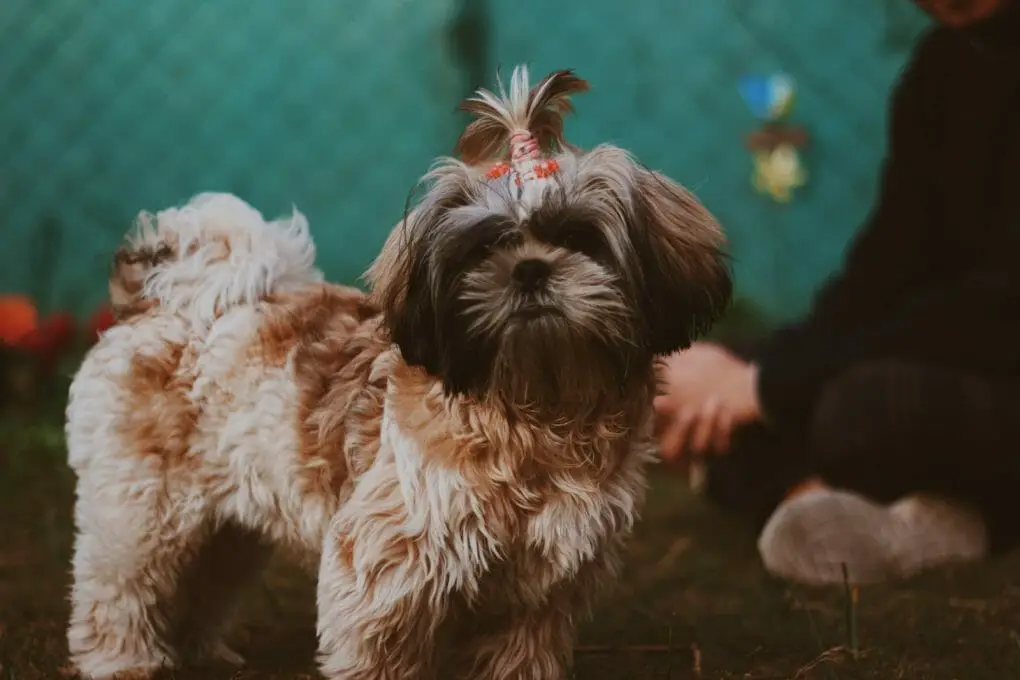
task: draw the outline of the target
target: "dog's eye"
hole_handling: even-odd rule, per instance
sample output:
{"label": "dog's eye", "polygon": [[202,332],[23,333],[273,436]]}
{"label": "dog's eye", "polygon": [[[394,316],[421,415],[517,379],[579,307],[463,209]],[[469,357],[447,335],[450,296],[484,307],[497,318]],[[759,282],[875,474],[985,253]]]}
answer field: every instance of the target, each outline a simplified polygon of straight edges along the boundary
{"label": "dog's eye", "polygon": [[497,235],[488,240],[479,242],[473,250],[472,255],[477,258],[483,258],[488,256],[494,251],[515,247],[521,243],[521,236],[519,232],[513,231],[508,231]]}
{"label": "dog's eye", "polygon": [[576,250],[583,250],[587,247],[591,246],[593,240],[585,230],[581,228],[572,228],[564,234],[560,240],[563,246],[569,249]]}
{"label": "dog's eye", "polygon": [[512,225],[506,224],[503,219],[499,221],[491,220],[483,222],[470,229],[460,231],[457,238],[443,240],[440,248],[444,253],[443,258],[450,262],[459,262],[461,268],[469,266],[487,258],[496,250],[511,247],[519,243],[520,235]]}
{"label": "dog's eye", "polygon": [[171,247],[165,244],[161,244],[156,250],[153,256],[153,263],[157,264],[169,258],[173,255],[173,251]]}
{"label": "dog's eye", "polygon": [[493,249],[502,249],[514,247],[520,245],[522,238],[520,232],[515,230],[502,233],[492,246]]}
{"label": "dog's eye", "polygon": [[121,247],[114,253],[114,266],[122,264],[127,265],[134,265],[147,259],[147,255]]}
{"label": "dog's eye", "polygon": [[591,225],[586,223],[568,223],[562,225],[548,236],[547,242],[552,245],[587,255],[595,259],[604,253],[605,245],[600,232]]}

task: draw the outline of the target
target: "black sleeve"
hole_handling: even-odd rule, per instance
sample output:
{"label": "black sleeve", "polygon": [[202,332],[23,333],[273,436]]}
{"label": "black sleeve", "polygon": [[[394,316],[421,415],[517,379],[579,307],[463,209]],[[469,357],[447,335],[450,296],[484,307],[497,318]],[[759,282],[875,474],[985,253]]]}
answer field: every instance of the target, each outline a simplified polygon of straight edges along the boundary
{"label": "black sleeve", "polygon": [[[847,366],[866,359],[877,357],[903,360],[957,370],[998,380],[1020,378],[1020,280],[1014,266],[994,265],[932,286],[912,296],[891,316],[879,323],[865,324],[827,338],[824,346],[805,356],[805,363],[782,365],[799,371],[796,383],[786,376],[759,370],[759,390],[763,410],[770,421],[796,426],[806,417],[817,393],[828,378]],[[777,384],[789,391],[776,391]],[[766,364],[770,372],[776,364]]]}
{"label": "black sleeve", "polygon": [[804,417],[822,383],[846,358],[847,348],[839,341],[860,328],[890,318],[890,312],[908,292],[926,284],[936,269],[939,227],[938,193],[933,188],[933,157],[938,135],[935,89],[939,76],[938,31],[923,39],[893,92],[889,118],[887,150],[881,173],[879,194],[875,207],[849,249],[840,273],[828,281],[816,298],[807,318],[774,334],[758,351],[759,397],[769,421],[777,423],[791,422]]}
{"label": "black sleeve", "polygon": [[1020,277],[1014,264],[1003,258],[998,258],[975,269],[926,289],[913,297],[888,322],[865,327],[844,337],[842,352],[851,360],[872,356],[897,357],[996,378],[1016,377],[1020,372]]}

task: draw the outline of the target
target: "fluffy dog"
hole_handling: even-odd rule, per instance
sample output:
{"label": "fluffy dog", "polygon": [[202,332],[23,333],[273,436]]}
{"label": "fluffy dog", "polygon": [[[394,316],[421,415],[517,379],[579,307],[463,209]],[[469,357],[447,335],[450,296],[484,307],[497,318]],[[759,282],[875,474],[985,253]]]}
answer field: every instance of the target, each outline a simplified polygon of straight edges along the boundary
{"label": "fluffy dog", "polygon": [[115,260],[110,289],[122,320],[90,351],[71,387],[67,427],[70,463],[78,475],[70,648],[74,664],[87,676],[106,678],[212,656],[237,660],[222,640],[243,585],[257,574],[271,545],[293,545],[318,559],[318,629],[321,671],[329,678],[350,680],[432,678],[557,680],[568,676],[575,619],[616,571],[621,548],[642,505],[646,465],[652,460],[651,419],[655,356],[687,345],[722,313],[732,290],[719,228],[690,192],[611,145],[582,151],[565,144],[561,128],[570,95],[588,87],[568,70],[551,74],[529,90],[526,68],[518,68],[507,92],[480,91],[463,105],[477,117],[458,142],[461,159],[443,158],[424,179],[428,191],[393,233],[367,274],[372,293],[322,283],[304,217],[270,222],[233,196],[212,194],[147,218]]}

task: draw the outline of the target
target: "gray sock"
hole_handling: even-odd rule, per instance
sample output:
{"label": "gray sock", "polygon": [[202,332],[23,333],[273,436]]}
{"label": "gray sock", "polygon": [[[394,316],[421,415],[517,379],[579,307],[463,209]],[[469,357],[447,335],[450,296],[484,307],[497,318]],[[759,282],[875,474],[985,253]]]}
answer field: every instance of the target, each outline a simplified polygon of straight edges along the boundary
{"label": "gray sock", "polygon": [[827,489],[808,491],[780,504],[764,527],[758,541],[759,552],[767,571],[793,581],[817,585],[842,583],[844,563],[852,583],[865,584],[907,577],[928,568],[955,561],[979,560],[987,553],[988,539],[984,522],[976,512],[953,502],[922,496],[908,497],[890,506],[881,505],[854,493]]}

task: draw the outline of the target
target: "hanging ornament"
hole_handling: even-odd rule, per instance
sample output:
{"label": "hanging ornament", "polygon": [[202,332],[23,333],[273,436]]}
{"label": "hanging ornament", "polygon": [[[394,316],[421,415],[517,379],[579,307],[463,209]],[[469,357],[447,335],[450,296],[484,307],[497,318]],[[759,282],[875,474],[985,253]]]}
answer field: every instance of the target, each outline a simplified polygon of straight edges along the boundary
{"label": "hanging ornament", "polygon": [[753,162],[752,185],[757,192],[767,195],[777,202],[786,203],[792,199],[793,190],[803,186],[807,180],[807,172],[803,165],[799,150],[807,146],[808,136],[802,127],[788,123],[787,119],[792,109],[796,92],[795,83],[788,75],[778,73],[767,76],[747,75],[740,78],[738,85],[740,93],[752,113],[761,123],[760,127],[749,135],[746,142],[751,153]]}

